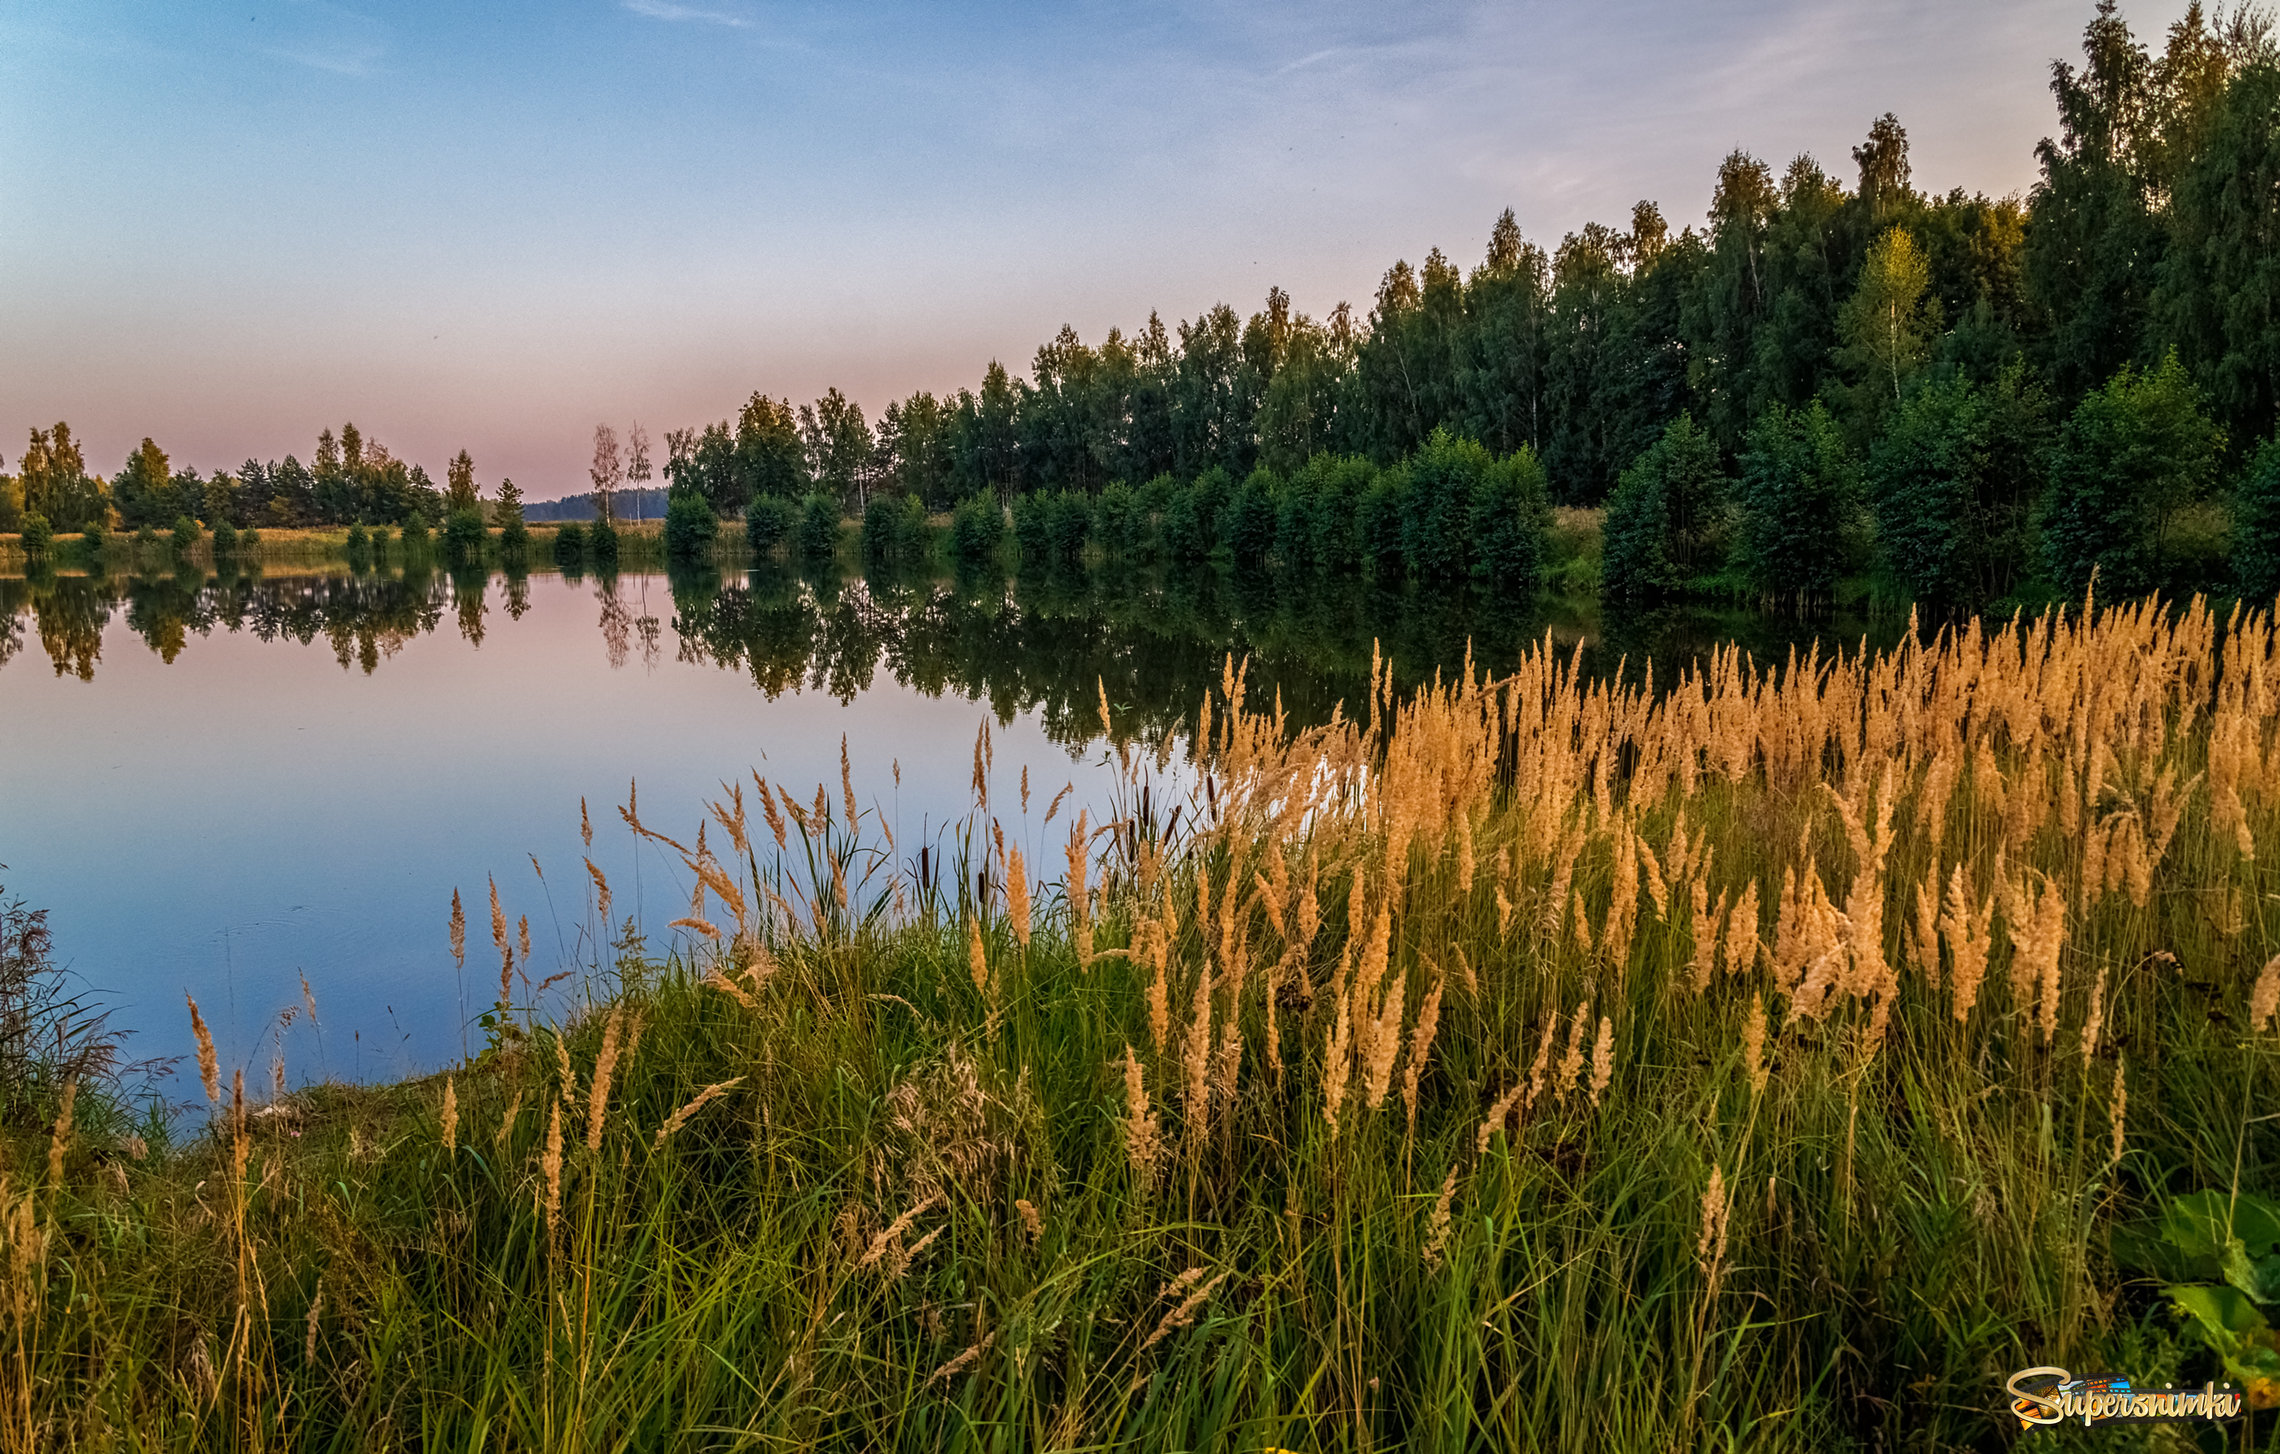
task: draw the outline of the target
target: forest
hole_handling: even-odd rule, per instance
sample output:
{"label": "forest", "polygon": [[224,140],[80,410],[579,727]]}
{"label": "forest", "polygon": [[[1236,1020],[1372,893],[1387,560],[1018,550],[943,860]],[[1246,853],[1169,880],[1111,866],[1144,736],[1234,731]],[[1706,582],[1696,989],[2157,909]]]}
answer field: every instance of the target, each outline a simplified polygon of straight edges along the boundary
{"label": "forest", "polygon": [[[2052,63],[2056,132],[2037,146],[2038,180],[2023,199],[1919,189],[1901,121],[1887,113],[1852,150],[1850,179],[1803,155],[1778,168],[1738,150],[1720,164],[1707,218],[1676,230],[1645,200],[1622,225],[1589,224],[1546,250],[1504,211],[1470,271],[1439,251],[1388,267],[1365,314],[1343,301],[1316,320],[1278,288],[1247,318],[1224,302],[1172,327],[1159,315],[1088,345],[1068,326],[1036,350],[1025,378],[993,360],[976,387],[891,401],[874,420],[837,388],[807,406],[755,392],[733,418],[666,433],[660,471],[691,534],[760,506],[754,543],[785,535],[807,496],[860,515],[881,495],[937,513],[974,499],[1073,498],[1066,539],[1114,554],[1127,496],[1156,501],[1142,533],[1176,557],[1189,539],[1240,564],[1368,564],[1371,502],[1398,508],[1412,566],[1420,534],[1472,528],[1482,487],[1499,497],[1484,517],[1513,540],[1471,565],[1533,586],[1544,503],[1606,509],[1599,591],[1616,602],[1708,594],[1812,605],[1859,581],[1881,597],[1970,608],[2079,595],[2095,575],[2104,590],[2280,592],[2280,453],[2271,448],[2280,383],[2280,52],[2260,15],[2191,10],[2152,45],[2103,0],[2084,29],[2080,59]],[[108,482],[91,475],[66,425],[35,432],[0,500],[0,530],[36,514],[57,531],[106,516],[129,528],[187,517],[245,526],[438,521],[465,504],[351,425],[319,437],[313,463],[247,461],[237,472],[178,469],[148,440]],[[1209,508],[1249,498],[1254,528],[1271,515],[1336,513],[1345,543],[1292,553]],[[637,424],[625,442],[599,429],[591,480],[598,509],[651,478],[649,441]],[[1164,512],[1191,495],[1206,509],[1192,532]]]}

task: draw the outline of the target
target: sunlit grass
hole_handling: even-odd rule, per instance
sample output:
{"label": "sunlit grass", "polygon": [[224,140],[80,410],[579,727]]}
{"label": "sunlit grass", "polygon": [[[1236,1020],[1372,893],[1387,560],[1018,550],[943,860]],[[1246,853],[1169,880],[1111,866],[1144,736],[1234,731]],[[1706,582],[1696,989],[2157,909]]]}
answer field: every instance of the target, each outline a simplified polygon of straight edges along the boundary
{"label": "sunlit grass", "polygon": [[[2106,1229],[2169,1191],[2273,1184],[2274,1034],[2249,1016],[2280,939],[2269,847],[2280,816],[2279,669],[2270,622],[2147,606],[1947,636],[1936,648],[1759,669],[1734,654],[1653,693],[1587,679],[1549,652],[1397,702],[1384,671],[1348,720],[1294,735],[1228,676],[1198,721],[1197,793],[1167,812],[1164,759],[1127,742],[1107,822],[996,776],[977,741],[974,815],[952,844],[896,844],[844,775],[806,798],[751,780],[700,826],[623,822],[683,862],[693,899],[665,963],[613,921],[595,873],[580,963],[532,964],[515,907],[471,900],[461,950],[501,970],[485,1053],[428,1082],[239,1096],[218,1067],[212,1128],[134,1160],[115,1118],[8,1140],[9,1340],[0,1374],[14,1447],[895,1448],[1562,1448],[2002,1446],[2001,1380],[2029,1363],[2198,1382],[2195,1344],[2106,1258]],[[551,975],[577,974],[587,1008],[558,1026],[527,1010]]]}

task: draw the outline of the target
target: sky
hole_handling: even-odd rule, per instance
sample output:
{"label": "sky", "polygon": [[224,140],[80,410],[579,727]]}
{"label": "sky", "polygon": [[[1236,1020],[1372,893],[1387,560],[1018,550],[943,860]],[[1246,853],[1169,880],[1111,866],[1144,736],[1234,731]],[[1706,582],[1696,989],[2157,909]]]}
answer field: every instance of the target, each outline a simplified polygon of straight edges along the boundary
{"label": "sky", "polygon": [[[318,0],[0,0],[0,467],[13,467],[29,428],[66,418],[108,476],[144,436],[200,470],[312,451],[318,430],[347,420],[433,473],[465,447],[486,487],[509,474],[535,499],[581,490],[595,423],[664,430],[730,416],[753,390],[806,401],[837,385],[875,417],[891,398],[974,385],[992,357],[1018,372],[1064,322],[1089,342],[1160,310],[1168,325],[1226,300],[1248,315],[1277,284],[1318,318],[1344,299],[1364,312],[1386,267],[1438,247],[1469,267],[1504,207],[1545,247],[1590,220],[1626,225],[1633,201],[1656,199],[1674,228],[1702,220],[1718,159],[1737,146],[1779,165],[1804,152],[1849,179],[1851,148],[1887,109],[1907,126],[1918,187],[2022,194],[2034,181],[2033,144],[2053,129],[2048,65],[2076,55],[2090,0],[1560,0],[1271,3],[805,4],[744,0],[428,0],[350,5]],[[2185,0],[2132,0],[2124,15],[2155,42]]]}

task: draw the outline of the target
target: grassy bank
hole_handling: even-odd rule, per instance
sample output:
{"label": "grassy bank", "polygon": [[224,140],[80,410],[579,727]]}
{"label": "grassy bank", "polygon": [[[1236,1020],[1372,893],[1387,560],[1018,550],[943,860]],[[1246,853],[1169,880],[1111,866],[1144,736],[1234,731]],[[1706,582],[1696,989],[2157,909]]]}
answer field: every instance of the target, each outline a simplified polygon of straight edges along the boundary
{"label": "grassy bank", "polygon": [[[1228,677],[1204,710],[1199,794],[1167,812],[1162,761],[1126,752],[1123,799],[1106,825],[993,776],[977,742],[974,816],[954,852],[894,841],[843,781],[803,798],[748,782],[700,828],[626,821],[686,863],[697,957],[660,963],[614,916],[596,874],[580,953],[538,963],[514,905],[471,905],[450,947],[500,969],[482,1055],[426,1083],[268,1093],[207,1062],[212,1124],[169,1143],[91,1089],[65,1113],[58,1080],[33,1076],[11,1123],[0,1215],[10,1250],[0,1414],[15,1448],[2004,1448],[2003,1378],[2034,1363],[2158,1382],[2228,1377],[2196,1326],[2114,1252],[2112,1233],[2187,1191],[2272,1189],[2280,889],[2269,849],[2280,822],[2280,669],[2270,623],[2143,607],[1944,638],[1939,648],[1763,671],[1734,656],[1653,696],[1579,681],[1555,655],[1397,703],[1382,678],[1351,718],[1294,736]],[[562,1024],[523,1009],[557,973],[581,975],[587,1008]]]}

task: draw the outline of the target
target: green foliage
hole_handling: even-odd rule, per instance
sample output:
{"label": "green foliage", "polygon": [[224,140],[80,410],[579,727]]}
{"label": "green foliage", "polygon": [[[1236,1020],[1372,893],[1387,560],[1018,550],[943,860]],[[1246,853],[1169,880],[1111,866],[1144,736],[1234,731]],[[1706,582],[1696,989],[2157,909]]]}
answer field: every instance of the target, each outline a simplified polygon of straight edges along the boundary
{"label": "green foliage", "polygon": [[1681,415],[1624,475],[1608,505],[1603,529],[1602,589],[1610,599],[1638,603],[1674,594],[1714,567],[1727,513],[1729,488],[1714,441],[1687,415]]}
{"label": "green foliage", "polygon": [[1932,278],[1929,258],[1908,229],[1896,226],[1887,229],[1868,250],[1856,289],[1839,315],[1838,326],[1844,342],[1836,357],[1855,377],[1854,393],[1863,422],[1880,420],[1901,401],[1906,386],[1927,360],[1940,322],[1937,299],[1930,296]]}
{"label": "green foliage", "polygon": [[239,533],[226,517],[215,520],[212,527],[212,548],[217,560],[234,555],[239,543]]}
{"label": "green foliage", "polygon": [[1372,576],[1385,581],[1399,580],[1404,566],[1404,511],[1406,484],[1403,470],[1399,466],[1375,473],[1358,497],[1354,527],[1355,550],[1360,563]]}
{"label": "green foliage", "polygon": [[2021,365],[2013,364],[1986,385],[1957,374],[1918,387],[1901,403],[1868,457],[1866,471],[1884,563],[1903,587],[1919,600],[1977,608],[2013,591],[2031,560],[2031,516],[2042,486],[2050,431],[2047,397]]}
{"label": "green foliage", "polygon": [[[423,514],[415,511],[402,524],[400,537],[407,550],[424,546],[429,538],[428,522]],[[474,540],[479,559],[480,538]],[[449,543],[449,520],[446,524],[446,542]],[[478,508],[476,523],[480,524],[480,512]]]}
{"label": "green foliage", "polygon": [[2069,593],[2086,589],[2094,572],[2106,593],[2129,595],[2156,588],[2166,573],[2165,535],[2173,514],[2210,488],[2223,442],[2223,431],[2203,413],[2197,391],[2173,352],[2156,369],[2141,372],[2125,366],[2105,387],[2084,398],[2063,425],[2051,461],[2050,485],[2041,520],[2044,562],[2053,583]]}
{"label": "green foliage", "polygon": [[1324,571],[1341,574],[1357,572],[1364,562],[1359,527],[1362,500],[1376,479],[1377,468],[1364,457],[1317,455],[1302,473],[1300,488],[1311,494],[1314,532],[1313,554]]}
{"label": "green foliage", "polygon": [[109,538],[109,532],[104,520],[98,517],[86,522],[82,527],[82,548],[91,566],[100,566]]}
{"label": "green foliage", "polygon": [[1254,470],[1230,492],[1223,507],[1217,534],[1233,560],[1247,566],[1263,565],[1274,548],[1280,483],[1273,473],[1263,468]]}
{"label": "green foliage", "polygon": [[[444,521],[443,544],[447,560],[458,563],[474,563],[482,560],[489,533],[480,505],[454,507]],[[410,527],[406,526],[406,540],[412,540]]]}
{"label": "green foliage", "polygon": [[670,560],[688,562],[709,559],[718,535],[719,522],[710,503],[699,493],[689,490],[672,492],[669,496],[663,532],[666,554]]}
{"label": "green foliage", "polygon": [[558,527],[552,540],[551,551],[552,557],[557,566],[567,571],[581,568],[585,558],[586,532],[578,522],[565,522]]}
{"label": "green foliage", "polygon": [[1016,497],[1011,507],[1012,531],[1017,558],[1025,564],[1044,564],[1052,554],[1049,538],[1051,501],[1047,493],[1037,492]]}
{"label": "green foliage", "polygon": [[2270,605],[2280,593],[2280,442],[2267,441],[2258,451],[2237,489],[2233,505],[2233,556],[2237,587],[2243,596],[2253,602]]}
{"label": "green foliage", "polygon": [[745,506],[743,514],[747,542],[755,555],[765,557],[788,545],[797,520],[797,513],[793,502],[776,495],[757,495]]}
{"label": "green foliage", "polygon": [[796,549],[802,558],[811,562],[829,560],[836,554],[840,530],[840,513],[837,498],[819,492],[809,494],[803,499],[797,531]]}
{"label": "green foliage", "polygon": [[1080,490],[1060,490],[1050,496],[1047,517],[1046,545],[1052,558],[1062,563],[1074,563],[1080,560],[1095,530],[1094,497]]}
{"label": "green foliage", "polygon": [[444,494],[444,507],[447,513],[447,541],[449,536],[448,517],[463,512],[480,512],[480,500],[474,478],[473,462],[467,451],[463,449],[447,464],[447,482]]}
{"label": "green foliage", "polygon": [[2241,442],[2269,435],[2280,420],[2280,251],[2273,244],[2280,231],[2280,57],[2268,50],[2250,59],[2209,108],[2205,141],[2183,166],[2167,215],[2170,232],[2158,287],[2149,306],[2163,335],[2174,343],[2230,437]]}
{"label": "green foliage", "polygon": [[1736,510],[1735,562],[1748,589],[1759,598],[1809,605],[1829,602],[1846,563],[1846,544],[1858,534],[1851,527],[1857,508],[1856,468],[1835,421],[1819,403],[1795,412],[1776,404],[1752,426],[1733,493]]}
{"label": "green foliage", "polygon": [[1004,514],[994,498],[986,494],[977,494],[959,503],[952,512],[951,543],[954,558],[970,566],[995,561],[1005,532]]}
{"label": "green foliage", "polygon": [[166,455],[146,436],[112,482],[112,498],[124,525],[132,528],[169,522],[184,512],[185,502],[179,499]]}
{"label": "green foliage", "polygon": [[1471,492],[1468,527],[1472,575],[1498,593],[1528,595],[1537,589],[1548,557],[1550,513],[1546,475],[1534,452],[1524,446],[1512,454],[1489,463]]}
{"label": "green foliage", "polygon": [[[363,523],[354,523],[349,527],[344,540],[344,550],[352,571],[368,570],[372,563],[372,547],[370,537]],[[136,535],[138,550],[146,549],[154,538],[149,526],[145,524]]]}
{"label": "green foliage", "polygon": [[1308,571],[1317,565],[1317,543],[1321,530],[1320,515],[1324,501],[1319,478],[1311,469],[1301,469],[1286,481],[1277,498],[1274,523],[1273,553],[1287,571]]}
{"label": "green foliage", "polygon": [[2052,384],[2062,400],[2080,397],[2147,352],[2148,295],[2158,275],[2165,236],[2152,196],[2151,155],[2132,144],[2148,138],[2144,124],[2158,114],[2155,65],[2110,3],[2101,3],[2083,36],[2084,64],[2055,66],[2052,87],[2058,110],[2059,134],[2036,148],[2043,175],[2031,197],[2032,219],[2024,238],[2022,268],[2028,295],[2048,323],[2041,350]]}
{"label": "green foliage", "polygon": [[1445,429],[1436,429],[1400,471],[1402,554],[1405,568],[1413,580],[1436,583],[1451,582],[1468,573],[1473,563],[1469,533],[1473,520],[1474,498],[1496,463],[1485,448],[1475,441],[1458,438]]}
{"label": "green foliage", "polygon": [[871,495],[867,503],[861,529],[861,549],[866,561],[907,565],[921,563],[927,558],[931,542],[924,505],[917,496],[879,492]]}
{"label": "green foliage", "polygon": [[586,557],[597,571],[606,575],[617,570],[621,555],[621,538],[613,523],[608,518],[597,518],[589,528],[586,539]]}
{"label": "green foliage", "polygon": [[201,531],[196,521],[187,515],[177,516],[172,526],[171,545],[177,555],[185,555],[194,550],[201,537]]}
{"label": "green foliage", "polygon": [[1219,545],[1218,522],[1234,485],[1226,470],[1213,465],[1183,487],[1174,490],[1164,505],[1160,539],[1166,556],[1175,561],[1190,562],[1206,558]]}
{"label": "green foliage", "polygon": [[518,559],[527,549],[530,537],[523,507],[521,490],[508,478],[502,480],[493,510],[493,518],[498,528],[501,551],[510,559]]}
{"label": "green foliage", "polygon": [[1094,533],[1104,553],[1113,558],[1135,557],[1144,551],[1146,527],[1137,493],[1122,481],[1114,481],[1104,488],[1094,503]]}
{"label": "green foliage", "polygon": [[2195,1327],[2230,1379],[2247,1389],[2253,1404],[2268,1406],[2280,1399],[2280,1332],[2269,1323],[2268,1310],[2280,1303],[2280,1204],[2252,1193],[2206,1190],[2172,1198],[2152,1217],[2115,1228],[2110,1245],[2117,1265],[2161,1278],[2173,1307]]}
{"label": "green foliage", "polygon": [[44,558],[51,548],[54,533],[45,515],[34,512],[26,515],[21,524],[20,542],[27,555],[36,558]]}

